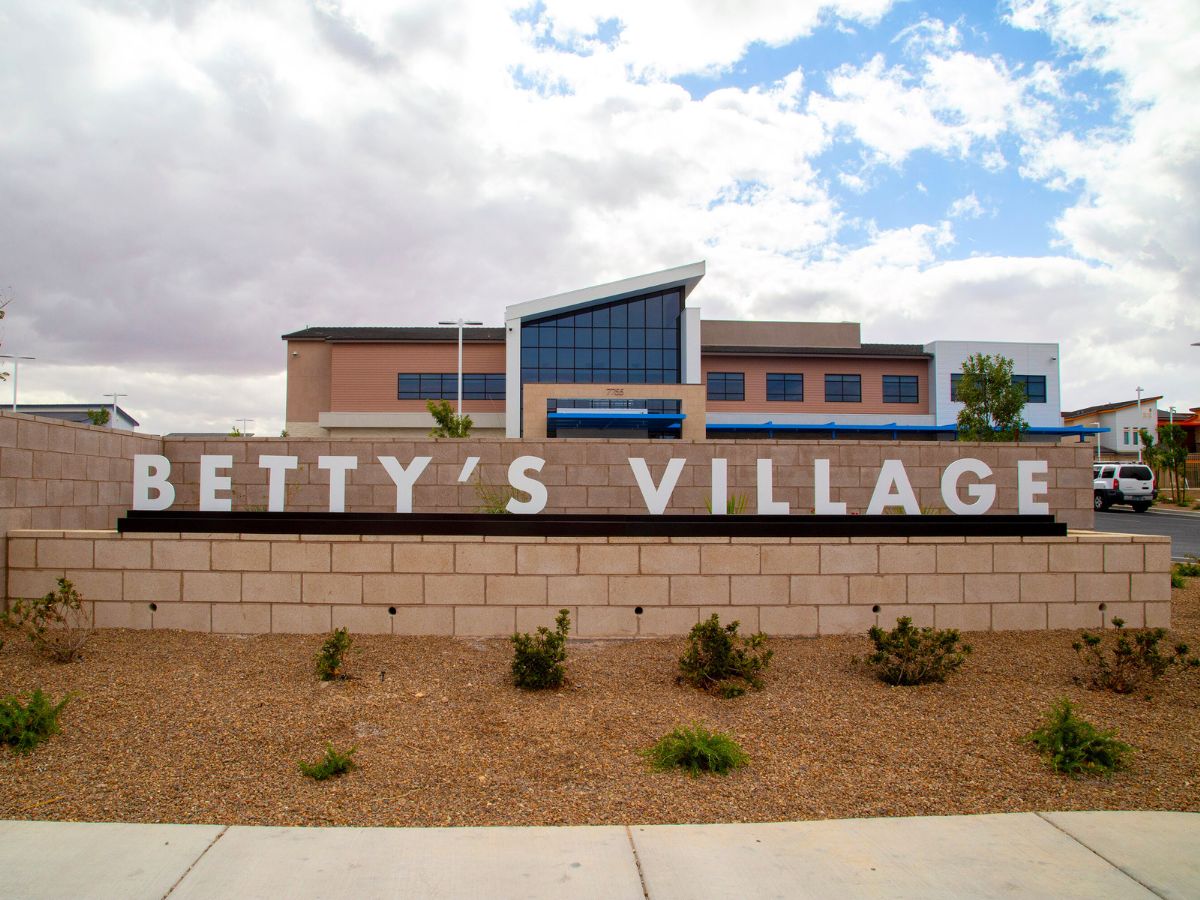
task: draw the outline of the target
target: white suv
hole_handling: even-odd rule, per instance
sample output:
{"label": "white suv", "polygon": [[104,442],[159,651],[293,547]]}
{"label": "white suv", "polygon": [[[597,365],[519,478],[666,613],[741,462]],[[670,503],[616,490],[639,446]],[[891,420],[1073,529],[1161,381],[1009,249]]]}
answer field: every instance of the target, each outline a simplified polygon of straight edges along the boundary
{"label": "white suv", "polygon": [[1144,464],[1100,463],[1093,465],[1094,509],[1101,512],[1116,504],[1128,504],[1138,513],[1145,512],[1151,505],[1156,496],[1156,485],[1152,470]]}

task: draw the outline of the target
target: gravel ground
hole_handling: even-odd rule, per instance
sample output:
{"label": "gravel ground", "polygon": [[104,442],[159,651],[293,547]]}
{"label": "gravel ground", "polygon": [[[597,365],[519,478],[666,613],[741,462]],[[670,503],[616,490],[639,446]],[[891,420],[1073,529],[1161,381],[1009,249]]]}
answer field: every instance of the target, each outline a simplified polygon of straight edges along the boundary
{"label": "gravel ground", "polygon": [[[55,696],[72,691],[61,734],[29,757],[0,750],[0,818],[293,825],[507,825],[728,822],[1075,809],[1161,809],[1200,811],[1200,671],[1173,672],[1147,697],[1098,693],[1075,683],[1082,667],[1070,648],[1075,632],[971,634],[975,654],[949,684],[914,688],[888,688],[850,662],[869,647],[865,637],[776,640],[766,689],[728,702],[673,683],[682,640],[570,644],[569,685],[556,693],[523,693],[507,684],[508,642],[359,636],[350,659],[353,680],[320,685],[311,673],[319,636],[232,637],[184,633],[110,630],[96,633],[83,661],[64,666],[42,661],[12,639],[0,653],[0,694],[40,686]],[[1053,700],[1068,695],[1095,724],[1112,728],[1138,748],[1132,769],[1108,779],[1074,781],[1053,774],[1021,740]],[[751,765],[723,778],[651,773],[639,752],[672,727],[695,720],[733,732],[751,756]],[[318,758],[327,740],[342,748],[355,744],[359,771],[318,784],[298,774],[296,760]],[[1200,647],[1200,578],[1174,593],[1174,637]]]}

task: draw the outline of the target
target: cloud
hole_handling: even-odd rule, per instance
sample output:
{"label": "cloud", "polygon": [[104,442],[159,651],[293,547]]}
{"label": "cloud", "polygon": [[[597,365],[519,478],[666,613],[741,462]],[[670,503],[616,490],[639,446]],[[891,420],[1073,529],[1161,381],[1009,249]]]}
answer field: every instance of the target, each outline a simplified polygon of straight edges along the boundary
{"label": "cloud", "polygon": [[947,210],[947,216],[952,219],[974,219],[983,216],[985,211],[974,192],[956,199]]}

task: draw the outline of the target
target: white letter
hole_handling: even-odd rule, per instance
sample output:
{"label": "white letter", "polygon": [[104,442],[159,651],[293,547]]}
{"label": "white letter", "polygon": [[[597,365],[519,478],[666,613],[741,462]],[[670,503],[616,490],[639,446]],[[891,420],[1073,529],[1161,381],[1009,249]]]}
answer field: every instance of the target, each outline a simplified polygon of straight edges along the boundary
{"label": "white letter", "polygon": [[814,513],[818,515],[844,515],[848,512],[845,502],[831,500],[830,496],[831,490],[830,463],[829,459],[814,459]]}
{"label": "white letter", "polygon": [[629,458],[629,463],[649,513],[653,515],[661,515],[665,510],[687,460],[680,458],[669,459],[661,484],[655,486],[644,458]]}
{"label": "white letter", "polygon": [[774,501],[773,496],[773,465],[771,459],[757,459],[757,514],[762,515],[772,514],[787,515],[790,511],[790,504],[786,501]]}
{"label": "white letter", "polygon": [[401,466],[396,458],[390,456],[377,458],[396,485],[396,513],[412,513],[412,489],[415,482],[423,472],[433,457],[426,456],[414,457],[407,468]]}
{"label": "white letter", "polygon": [[723,458],[712,458],[711,463],[711,485],[710,514],[717,515],[724,515],[728,512],[727,489],[727,460]]}
{"label": "white letter", "polygon": [[298,468],[298,460],[297,456],[261,455],[259,459],[259,467],[268,470],[268,512],[284,512],[286,470]]}
{"label": "white letter", "polygon": [[509,467],[508,478],[510,486],[517,490],[530,494],[530,501],[521,501],[513,497],[508,500],[506,508],[511,514],[535,514],[541,512],[547,504],[547,490],[541,482],[527,476],[525,472],[531,470],[539,473],[545,464],[544,459],[532,456],[522,456],[513,460]]}
{"label": "white letter", "polygon": [[318,456],[318,468],[329,470],[329,511],[339,513],[345,512],[345,474],[347,470],[356,470],[358,461],[356,456]]}
{"label": "white letter", "polygon": [[958,482],[962,475],[969,472],[981,478],[986,478],[992,476],[992,471],[988,465],[978,459],[970,458],[960,458],[948,465],[943,473],[941,481],[941,490],[943,501],[951,513],[958,515],[982,515],[992,507],[996,496],[996,487],[992,484],[971,484],[967,486],[967,494],[978,499],[972,503],[963,503],[958,494]]}
{"label": "white letter", "polygon": [[[175,497],[174,487],[168,480],[171,468],[169,460],[164,456],[139,454],[134,456],[133,495],[133,510],[166,510],[173,504]],[[156,497],[150,498],[150,490],[157,491]]]}
{"label": "white letter", "polygon": [[1048,464],[1046,460],[1021,460],[1017,462],[1018,474],[1018,512],[1022,515],[1048,514],[1050,512],[1048,503],[1034,500],[1035,496],[1048,494],[1048,486],[1046,482],[1033,480],[1034,474],[1044,474],[1048,472]]}
{"label": "white letter", "polygon": [[902,506],[906,515],[921,515],[921,510],[901,460],[884,460],[867,511],[867,515],[880,515],[888,506]]}
{"label": "white letter", "polygon": [[200,489],[199,507],[200,511],[231,511],[231,498],[216,498],[216,491],[231,490],[231,479],[227,476],[217,476],[216,470],[231,468],[233,464],[232,455],[201,455],[200,460]]}

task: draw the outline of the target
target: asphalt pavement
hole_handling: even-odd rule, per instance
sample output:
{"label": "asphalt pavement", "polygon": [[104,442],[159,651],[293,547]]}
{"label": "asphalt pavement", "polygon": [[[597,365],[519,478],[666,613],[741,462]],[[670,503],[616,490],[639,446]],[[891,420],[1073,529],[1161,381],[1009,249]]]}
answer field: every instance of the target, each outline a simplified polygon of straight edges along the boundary
{"label": "asphalt pavement", "polygon": [[1180,561],[1193,556],[1200,556],[1200,513],[1155,509],[1139,514],[1126,507],[1114,507],[1107,511],[1095,513],[1095,530],[1101,531],[1136,534],[1164,535],[1172,538],[1172,558]]}

